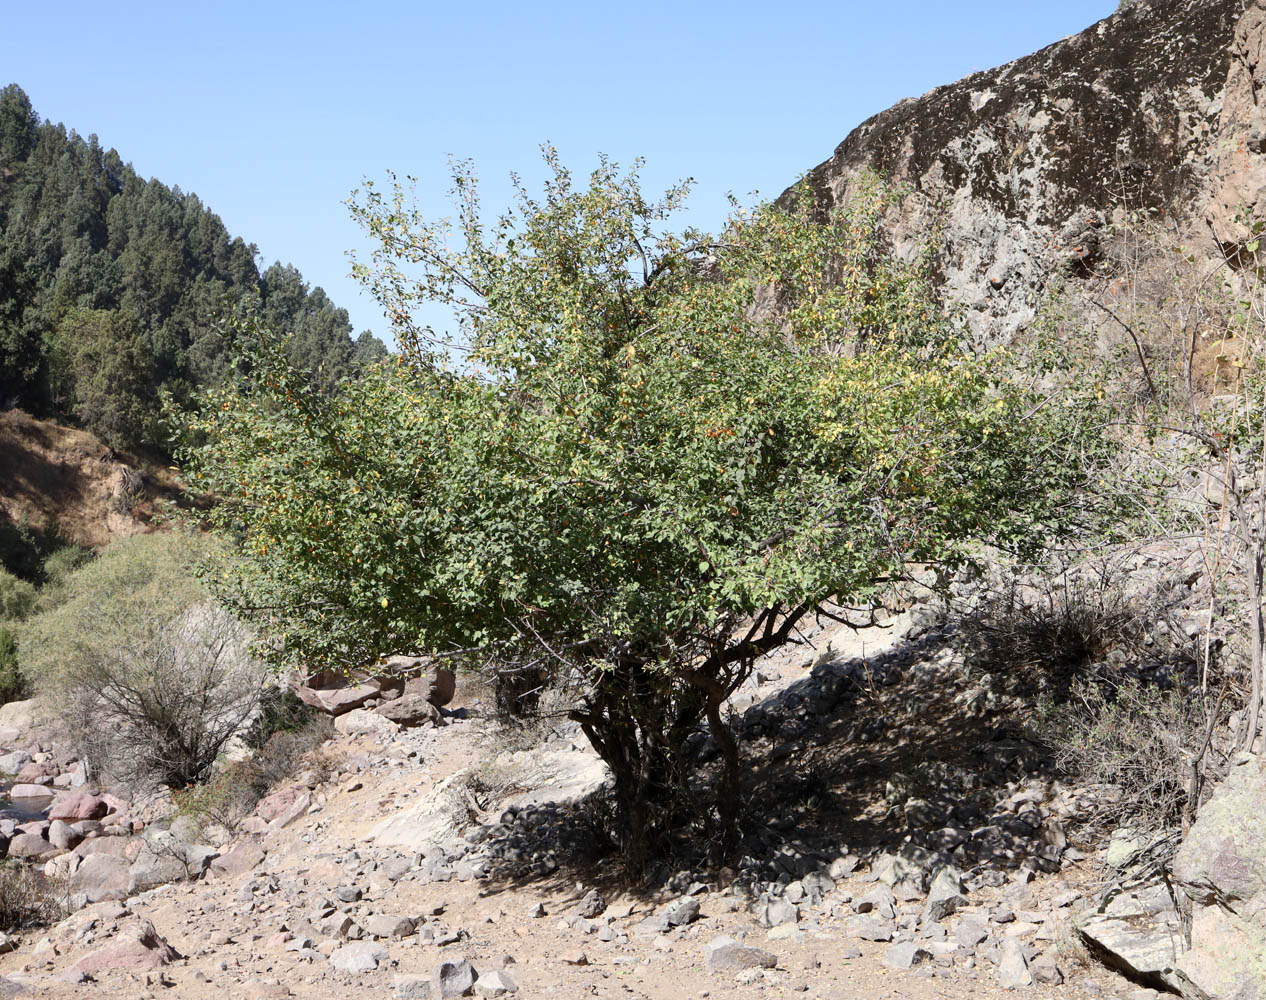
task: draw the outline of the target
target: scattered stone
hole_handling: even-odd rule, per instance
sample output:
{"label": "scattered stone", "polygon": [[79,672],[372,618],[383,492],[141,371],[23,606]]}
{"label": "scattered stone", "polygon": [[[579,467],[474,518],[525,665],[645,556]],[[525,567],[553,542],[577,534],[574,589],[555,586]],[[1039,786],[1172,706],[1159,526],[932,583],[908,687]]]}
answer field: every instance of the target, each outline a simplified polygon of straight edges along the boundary
{"label": "scattered stone", "polygon": [[672,904],[664,914],[664,918],[670,926],[675,927],[687,925],[698,919],[700,911],[700,905],[697,899],[689,897],[685,897]]}
{"label": "scattered stone", "polygon": [[947,866],[939,870],[933,879],[922,915],[922,920],[925,924],[942,920],[968,903],[967,897],[963,894],[961,874],[955,869]]}
{"label": "scattered stone", "polygon": [[395,996],[401,1000],[432,1000],[432,984],[429,978],[416,975],[400,975],[393,978],[393,991]]}
{"label": "scattered stone", "polygon": [[998,969],[998,977],[999,985],[1007,989],[1027,987],[1033,985],[1033,977],[1030,972],[1022,943],[1016,937],[1003,941]]}
{"label": "scattered stone", "polygon": [[706,965],[709,972],[715,974],[737,973],[747,970],[776,968],[778,958],[772,953],[762,949],[741,944],[731,937],[716,937],[706,947]]}
{"label": "scattered stone", "polygon": [[601,915],[606,908],[606,902],[602,895],[595,889],[591,889],[573,910],[573,915],[586,919],[591,919]]}
{"label": "scattered stone", "polygon": [[474,990],[477,995],[485,997],[498,997],[510,993],[517,992],[519,986],[503,971],[491,971],[480,975],[475,984]]}
{"label": "scattered stone", "polygon": [[473,990],[478,974],[469,960],[462,959],[457,961],[449,961],[440,963],[431,979],[432,993],[433,1000],[442,1000],[469,995]]}
{"label": "scattered stone", "polygon": [[799,919],[799,909],[793,904],[781,899],[774,899],[764,905],[760,912],[760,920],[763,926],[768,928],[790,923],[796,923]]}
{"label": "scattered stone", "polygon": [[882,959],[883,965],[889,968],[900,970],[909,969],[932,959],[932,953],[915,942],[902,942],[893,945],[886,950]]}
{"label": "scattered stone", "polygon": [[379,964],[388,960],[390,954],[379,945],[369,941],[353,941],[335,949],[329,956],[329,964],[337,970],[358,974],[375,970]]}
{"label": "scattered stone", "polygon": [[[76,821],[81,820],[100,820],[110,812],[110,807],[105,798],[82,789],[58,796],[48,814],[50,820]],[[15,793],[11,791],[11,796]]]}
{"label": "scattered stone", "polygon": [[132,926],[121,932],[114,942],[87,955],[74,964],[73,969],[91,975],[101,971],[118,969],[131,971],[161,968],[180,958],[180,954],[158,934],[150,922],[142,919]]}
{"label": "scattered stone", "polygon": [[892,941],[896,931],[894,921],[868,916],[859,916],[848,919],[844,925],[844,931],[846,935],[868,941],[881,942]]}

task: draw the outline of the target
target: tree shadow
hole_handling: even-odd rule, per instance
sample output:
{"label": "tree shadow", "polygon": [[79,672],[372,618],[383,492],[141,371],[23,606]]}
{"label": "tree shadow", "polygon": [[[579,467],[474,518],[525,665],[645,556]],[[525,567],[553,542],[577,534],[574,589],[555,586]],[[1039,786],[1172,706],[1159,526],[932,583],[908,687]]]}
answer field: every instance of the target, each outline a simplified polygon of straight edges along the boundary
{"label": "tree shadow", "polygon": [[[950,636],[936,630],[919,639],[902,641],[884,654],[819,663],[809,674],[753,705],[733,722],[743,754],[737,846],[722,854],[708,838],[707,823],[684,825],[654,868],[637,874],[623,869],[610,831],[613,816],[604,790],[580,802],[536,807],[486,828],[483,844],[493,855],[486,891],[491,896],[530,884],[581,899],[577,886],[649,897],[666,889],[684,892],[693,881],[724,885],[736,880],[789,882],[850,854],[862,862],[910,842],[940,855],[969,874],[1028,865],[1047,871],[1058,869],[1058,850],[1042,851],[1042,819],[1006,801],[1026,780],[1054,777],[1050,752],[1015,713],[994,703],[986,689],[963,672]],[[717,749],[708,736],[691,743],[699,763],[696,809],[705,817],[720,793]]]}

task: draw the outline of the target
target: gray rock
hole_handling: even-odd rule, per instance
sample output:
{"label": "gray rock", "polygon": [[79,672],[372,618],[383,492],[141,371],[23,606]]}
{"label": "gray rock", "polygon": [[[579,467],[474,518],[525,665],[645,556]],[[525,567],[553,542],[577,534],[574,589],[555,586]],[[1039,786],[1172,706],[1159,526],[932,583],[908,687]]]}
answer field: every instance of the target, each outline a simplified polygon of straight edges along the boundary
{"label": "gray rock", "polygon": [[603,896],[595,889],[591,889],[573,910],[573,915],[586,919],[592,919],[602,914],[606,908],[606,902]]}
{"label": "gray rock", "polygon": [[386,914],[375,914],[361,920],[361,925],[367,933],[374,937],[390,939],[399,939],[414,933],[416,926],[416,921],[410,917]]}
{"label": "gray rock", "polygon": [[774,927],[786,924],[796,923],[799,919],[799,909],[793,904],[781,899],[774,899],[765,904],[761,909],[760,918],[762,925],[766,927]]}
{"label": "gray rock", "polygon": [[1030,973],[1022,942],[1016,938],[1007,938],[1002,944],[998,972],[999,985],[1008,989],[1027,987],[1033,985],[1033,977]]}
{"label": "gray rock", "polygon": [[1255,757],[1234,767],[1209,802],[1204,805],[1174,859],[1173,877],[1193,900],[1206,905],[1219,901],[1228,904],[1247,901],[1266,891],[1266,781],[1266,759]]}
{"label": "gray rock", "polygon": [[879,886],[854,901],[852,905],[855,912],[859,914],[873,913],[879,917],[890,919],[895,918],[895,897],[891,890],[883,886]]}
{"label": "gray rock", "polygon": [[401,697],[377,706],[373,711],[378,715],[394,723],[402,728],[415,728],[427,725],[441,726],[445,721],[438,708],[423,696],[407,693]]}
{"label": "gray rock", "polygon": [[478,975],[472,964],[467,959],[440,963],[432,977],[432,1000],[447,1000],[451,998],[469,995],[473,990]]}
{"label": "gray rock", "polygon": [[933,879],[922,915],[923,923],[940,921],[968,903],[967,897],[963,894],[961,875],[957,870],[951,867],[946,867],[939,870]]}
{"label": "gray rock", "polygon": [[32,760],[31,755],[27,752],[19,750],[0,755],[0,774],[15,775]]}
{"label": "gray rock", "polygon": [[510,993],[517,992],[519,986],[503,971],[490,971],[479,976],[474,987],[475,994],[484,997],[498,997]]}
{"label": "gray rock", "polygon": [[882,942],[891,941],[896,933],[896,928],[893,921],[867,915],[849,918],[844,925],[844,933],[849,936],[869,941]]}
{"label": "gray rock", "polygon": [[431,1000],[432,994],[431,980],[427,977],[416,975],[398,975],[393,980],[392,986],[394,994],[400,1000]]}
{"label": "gray rock", "polygon": [[1035,983],[1046,985],[1061,985],[1065,978],[1062,971],[1058,966],[1055,956],[1049,953],[1043,953],[1032,960],[1029,964],[1029,971]]}
{"label": "gray rock", "polygon": [[801,884],[812,902],[817,902],[835,889],[835,882],[827,872],[818,871],[807,874],[801,880]]}
{"label": "gray rock", "polygon": [[677,901],[668,908],[664,915],[668,924],[674,927],[687,925],[698,919],[700,911],[700,904],[696,898],[686,897]]}
{"label": "gray rock", "polygon": [[886,950],[882,959],[883,965],[889,968],[900,970],[909,969],[932,959],[932,953],[915,942],[903,942],[893,945]]}
{"label": "gray rock", "polygon": [[955,928],[954,939],[961,946],[968,949],[973,948],[988,938],[988,931],[984,926],[974,921],[964,920]]}
{"label": "gray rock", "polygon": [[381,946],[369,941],[352,941],[334,950],[329,957],[329,964],[338,970],[357,974],[375,970],[379,964],[388,960],[390,954]]}
{"label": "gray rock", "polygon": [[716,937],[705,948],[707,970],[713,974],[731,974],[753,969],[771,969],[777,966],[777,957],[772,953],[760,948],[744,945],[728,937]]}

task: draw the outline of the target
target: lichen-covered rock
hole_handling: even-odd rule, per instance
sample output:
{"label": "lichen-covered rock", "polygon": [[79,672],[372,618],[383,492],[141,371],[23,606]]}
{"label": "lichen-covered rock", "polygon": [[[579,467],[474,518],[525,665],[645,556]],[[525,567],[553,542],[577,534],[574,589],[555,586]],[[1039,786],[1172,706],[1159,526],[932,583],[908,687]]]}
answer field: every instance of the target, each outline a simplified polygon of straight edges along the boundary
{"label": "lichen-covered rock", "polygon": [[1179,850],[1174,862],[1173,877],[1193,900],[1205,904],[1219,902],[1232,905],[1248,901],[1266,890],[1266,758],[1252,757],[1234,768],[1210,801],[1204,805]]}
{"label": "lichen-covered rock", "polygon": [[903,256],[912,255],[934,223],[942,224],[936,267],[949,299],[965,307],[967,322],[978,341],[1000,343],[1030,322],[1053,275],[1084,277],[1097,261],[1104,227],[1114,207],[1181,209],[1193,223],[1192,234],[1211,244],[1204,216],[1216,231],[1228,227],[1238,206],[1266,203],[1261,177],[1266,176],[1266,114],[1259,104],[1264,18],[1259,1],[1245,6],[1241,0],[1155,0],[1126,7],[1085,30],[1023,58],[900,102],[859,125],[807,179],[826,204],[846,202],[861,189],[868,171],[880,171],[910,189],[887,220],[892,247]]}

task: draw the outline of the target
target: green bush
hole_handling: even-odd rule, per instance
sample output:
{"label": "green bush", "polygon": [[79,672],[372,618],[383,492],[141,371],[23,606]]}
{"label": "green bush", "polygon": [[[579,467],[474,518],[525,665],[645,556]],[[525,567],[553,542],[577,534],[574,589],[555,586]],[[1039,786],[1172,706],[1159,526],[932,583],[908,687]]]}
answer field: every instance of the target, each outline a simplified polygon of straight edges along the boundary
{"label": "green bush", "polygon": [[0,622],[8,621],[13,622],[25,618],[35,604],[37,593],[36,588],[30,583],[0,568]]}
{"label": "green bush", "polygon": [[[434,654],[476,649],[488,669],[539,687],[532,670],[576,680],[572,714],[610,768],[632,865],[680,826],[695,775],[685,742],[706,720],[733,790],[741,762],[722,707],[764,653],[794,638],[796,626],[834,595],[865,603],[913,563],[962,563],[982,541],[1028,552],[1075,521],[1083,458],[1100,450],[1095,385],[1060,371],[1017,373],[1013,354],[970,352],[939,307],[928,272],[886,255],[883,220],[896,195],[878,183],[827,213],[806,185],[788,204],[736,212],[720,235],[670,231],[685,185],[654,201],[607,160],[579,184],[549,150],[544,195],[520,191],[515,208],[499,219],[481,218],[472,168],[456,167],[457,216],[450,226],[409,213],[407,191],[366,189],[353,210],[380,246],[359,273],[396,321],[402,356],[325,399],[305,387],[277,341],[258,330],[242,330],[242,379],[208,395],[202,413],[184,421],[206,444],[187,455],[191,481],[223,498],[210,517],[243,541],[250,562],[222,591],[246,615],[255,614],[279,660],[332,667],[370,663],[384,649]],[[447,351],[409,318],[431,301],[457,309],[466,339]]]}
{"label": "green bush", "polygon": [[0,704],[6,704],[11,701],[20,700],[27,696],[28,688],[24,677],[19,668],[16,640],[11,630],[5,626],[0,626]]}

